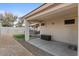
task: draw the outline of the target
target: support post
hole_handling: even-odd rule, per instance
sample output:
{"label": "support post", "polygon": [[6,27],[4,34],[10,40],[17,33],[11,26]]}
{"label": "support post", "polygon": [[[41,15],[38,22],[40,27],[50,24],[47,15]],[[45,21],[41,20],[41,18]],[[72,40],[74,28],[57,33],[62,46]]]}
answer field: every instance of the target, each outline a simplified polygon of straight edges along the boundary
{"label": "support post", "polygon": [[30,39],[29,34],[29,23],[26,19],[24,22],[25,22],[25,41],[28,41]]}
{"label": "support post", "polygon": [[[79,24],[79,3],[78,5],[78,26]],[[79,36],[78,38],[78,57],[79,55]],[[79,30],[79,26],[78,29]],[[79,35],[79,31],[78,32]]]}

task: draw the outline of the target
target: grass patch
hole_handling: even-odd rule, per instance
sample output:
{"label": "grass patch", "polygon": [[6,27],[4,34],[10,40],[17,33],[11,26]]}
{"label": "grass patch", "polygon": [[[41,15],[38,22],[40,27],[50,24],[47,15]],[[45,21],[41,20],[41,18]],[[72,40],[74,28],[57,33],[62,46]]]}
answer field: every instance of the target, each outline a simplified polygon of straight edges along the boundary
{"label": "grass patch", "polygon": [[16,40],[25,40],[25,34],[15,34],[14,37]]}

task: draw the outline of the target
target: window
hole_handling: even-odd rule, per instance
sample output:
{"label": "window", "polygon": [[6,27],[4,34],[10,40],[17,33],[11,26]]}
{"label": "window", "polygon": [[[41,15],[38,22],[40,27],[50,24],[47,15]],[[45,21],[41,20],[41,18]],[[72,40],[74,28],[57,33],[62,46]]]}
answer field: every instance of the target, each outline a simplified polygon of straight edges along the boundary
{"label": "window", "polygon": [[63,21],[66,23],[64,24],[75,24],[75,19],[71,19]]}

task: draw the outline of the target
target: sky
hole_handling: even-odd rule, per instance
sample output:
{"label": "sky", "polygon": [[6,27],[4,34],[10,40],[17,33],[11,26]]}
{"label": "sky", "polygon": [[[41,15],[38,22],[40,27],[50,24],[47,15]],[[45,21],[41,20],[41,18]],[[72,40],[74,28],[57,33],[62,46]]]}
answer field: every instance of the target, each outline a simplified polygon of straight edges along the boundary
{"label": "sky", "polygon": [[0,13],[9,12],[15,14],[13,15],[18,15],[19,17],[23,16],[28,13],[35,9],[41,5],[43,4],[40,3],[0,3]]}

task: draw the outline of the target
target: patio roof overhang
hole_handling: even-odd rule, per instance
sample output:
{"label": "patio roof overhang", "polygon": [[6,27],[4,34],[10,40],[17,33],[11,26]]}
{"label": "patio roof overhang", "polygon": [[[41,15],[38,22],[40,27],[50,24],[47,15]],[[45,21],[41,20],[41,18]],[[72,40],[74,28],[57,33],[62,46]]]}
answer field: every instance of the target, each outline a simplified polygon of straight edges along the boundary
{"label": "patio roof overhang", "polygon": [[53,17],[55,18],[56,16],[56,18],[61,16],[65,14],[70,14],[78,12],[77,11],[77,6],[78,8],[77,4],[73,3],[55,3],[51,4],[52,3],[48,4],[44,4],[40,7],[36,9],[30,13],[22,17],[25,19],[29,21],[33,21],[31,22],[35,21],[33,22],[37,21],[35,22],[41,22],[46,19]]}

